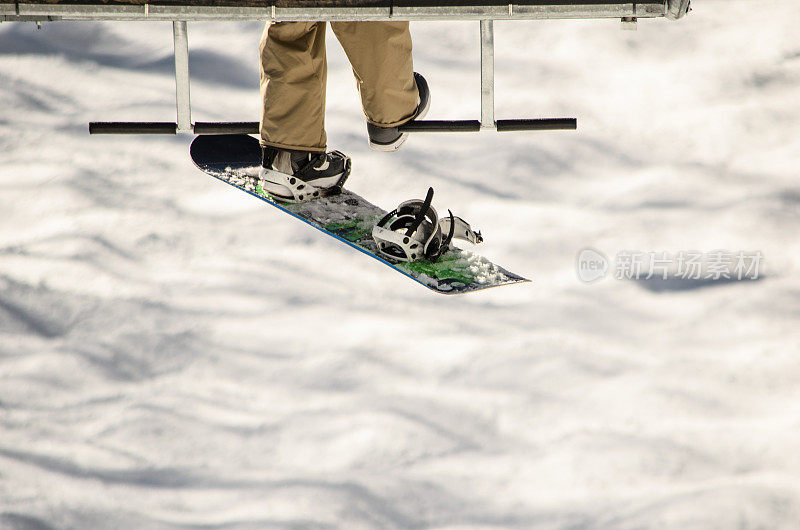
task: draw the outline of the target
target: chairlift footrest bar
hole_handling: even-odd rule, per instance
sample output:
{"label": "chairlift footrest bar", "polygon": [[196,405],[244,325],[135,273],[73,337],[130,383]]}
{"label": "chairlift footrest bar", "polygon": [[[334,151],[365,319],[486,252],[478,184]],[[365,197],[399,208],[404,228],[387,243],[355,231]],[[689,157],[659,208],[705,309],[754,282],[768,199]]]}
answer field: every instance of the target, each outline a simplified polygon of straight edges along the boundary
{"label": "chairlift footrest bar", "polygon": [[[189,131],[179,131],[177,124],[173,122],[90,122],[89,127],[90,134],[176,134],[180,132],[191,132]],[[258,122],[196,122],[192,128],[195,135],[233,134],[259,134],[259,126]]]}
{"label": "chairlift footrest bar", "polygon": [[89,125],[89,134],[156,134],[173,135],[177,133],[177,124],[173,122],[91,122]]}
{"label": "chairlift footrest bar", "polygon": [[[512,119],[496,121],[496,130],[500,132],[521,131],[552,130],[577,130],[577,118],[560,118],[558,119]],[[410,122],[399,127],[400,132],[477,132],[481,130],[481,124],[479,120],[423,120]]]}
{"label": "chairlift footrest bar", "polygon": [[196,122],[194,125],[194,133],[198,135],[236,134],[260,134],[259,122]]}
{"label": "chairlift footrest bar", "polygon": [[420,120],[407,123],[398,127],[401,132],[478,132],[482,126],[478,120]]}
{"label": "chairlift footrest bar", "polygon": [[546,130],[577,130],[577,119],[573,118],[558,118],[556,119],[508,119],[496,121],[496,128],[498,132]]}
{"label": "chairlift footrest bar", "polygon": [[[93,122],[89,124],[89,134],[177,134],[178,130],[177,124],[173,122]],[[399,127],[399,131],[408,133],[429,132],[479,132],[481,128],[480,120],[421,120],[407,123]],[[498,132],[548,130],[575,130],[577,126],[577,120],[573,118],[563,119],[513,119],[496,121],[496,128]],[[193,132],[197,135],[245,134],[259,134],[259,124],[255,122],[196,122],[193,126]]]}

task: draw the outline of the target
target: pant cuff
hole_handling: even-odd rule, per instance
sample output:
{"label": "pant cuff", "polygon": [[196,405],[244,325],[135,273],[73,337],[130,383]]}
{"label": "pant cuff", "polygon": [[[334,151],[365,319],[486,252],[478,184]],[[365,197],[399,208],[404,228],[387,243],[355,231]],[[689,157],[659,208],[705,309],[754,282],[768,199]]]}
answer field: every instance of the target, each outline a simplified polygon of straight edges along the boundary
{"label": "pant cuff", "polygon": [[367,122],[378,127],[388,128],[391,127],[397,127],[411,121],[416,111],[416,108],[409,116],[400,120],[392,122],[387,123],[383,123],[375,121],[371,119],[365,114]]}
{"label": "pant cuff", "polygon": [[262,147],[272,147],[281,149],[285,150],[307,152],[317,152],[326,153],[326,146],[318,147],[320,146],[304,146],[280,143],[278,142],[266,141],[261,138],[260,143]]}

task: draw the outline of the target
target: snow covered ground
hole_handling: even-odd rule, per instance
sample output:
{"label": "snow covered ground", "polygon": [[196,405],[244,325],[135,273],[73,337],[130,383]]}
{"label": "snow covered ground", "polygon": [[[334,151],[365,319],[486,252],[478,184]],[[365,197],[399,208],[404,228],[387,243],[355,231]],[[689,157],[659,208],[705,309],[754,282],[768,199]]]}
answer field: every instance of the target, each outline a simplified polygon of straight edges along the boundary
{"label": "snow covered ground", "polygon": [[[387,208],[435,186],[439,209],[450,208],[484,230],[483,253],[535,283],[452,298],[437,296],[364,256],[195,170],[188,156],[189,137],[88,137],[85,124],[92,120],[173,120],[171,26],[167,23],[69,23],[0,25],[0,521],[2,529],[175,528],[292,529],[795,529],[800,527],[800,178],[800,14],[794,1],[702,0],[682,22],[642,21],[638,32],[621,32],[618,21],[497,23],[498,117],[578,116],[577,132],[415,136],[393,157],[369,151],[351,75],[336,41],[329,43],[329,144],[354,156],[350,188]],[[191,24],[194,119],[201,121],[257,119],[257,24]],[[586,246],[604,252],[761,251],[765,259],[759,280],[701,282],[605,279],[589,285],[576,278],[575,257]],[[413,25],[416,67],[430,80],[434,98],[431,118],[477,119],[479,102],[477,23],[421,23]]]}

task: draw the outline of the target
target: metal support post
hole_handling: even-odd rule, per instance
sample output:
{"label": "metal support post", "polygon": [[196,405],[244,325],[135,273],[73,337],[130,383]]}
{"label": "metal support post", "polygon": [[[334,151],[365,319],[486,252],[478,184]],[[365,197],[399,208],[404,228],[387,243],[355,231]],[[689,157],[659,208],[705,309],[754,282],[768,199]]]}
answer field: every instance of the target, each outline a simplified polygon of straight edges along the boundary
{"label": "metal support post", "polygon": [[174,50],[176,93],[177,123],[177,130],[180,132],[192,132],[190,94],[188,44],[187,21],[173,21]]}
{"label": "metal support post", "polygon": [[481,69],[481,129],[495,129],[494,86],[494,41],[493,20],[480,20]]}

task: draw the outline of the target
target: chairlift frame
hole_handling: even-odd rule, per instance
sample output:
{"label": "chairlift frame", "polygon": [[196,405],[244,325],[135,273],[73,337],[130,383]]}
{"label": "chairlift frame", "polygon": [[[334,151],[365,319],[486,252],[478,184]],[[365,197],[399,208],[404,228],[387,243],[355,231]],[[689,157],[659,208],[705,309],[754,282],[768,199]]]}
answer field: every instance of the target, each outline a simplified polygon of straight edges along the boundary
{"label": "chairlift frame", "polygon": [[56,21],[172,21],[176,92],[176,122],[93,122],[89,124],[89,134],[259,134],[258,122],[192,122],[191,111],[188,42],[188,21],[363,21],[478,20],[480,28],[481,90],[481,120],[424,120],[412,122],[400,127],[403,132],[449,132],[561,130],[577,129],[576,118],[518,119],[495,119],[494,57],[494,20],[534,20],[619,18],[624,29],[634,29],[639,18],[666,18],[675,21],[688,13],[690,0],[651,0],[633,3],[610,0],[517,0],[511,3],[494,0],[146,0],[0,0],[0,21],[26,21],[38,23]]}

